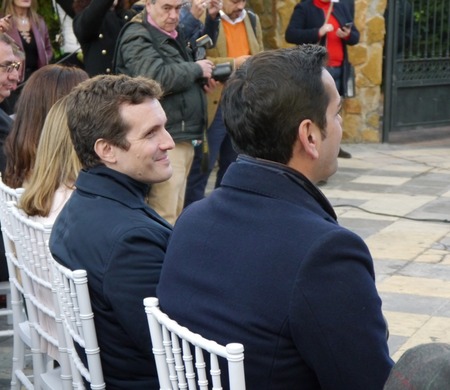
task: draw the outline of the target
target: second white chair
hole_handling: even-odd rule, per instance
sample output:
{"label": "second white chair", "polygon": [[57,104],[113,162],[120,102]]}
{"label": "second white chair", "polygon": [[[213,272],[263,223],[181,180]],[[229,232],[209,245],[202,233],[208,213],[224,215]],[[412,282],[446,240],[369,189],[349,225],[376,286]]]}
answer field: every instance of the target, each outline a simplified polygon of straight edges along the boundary
{"label": "second white chair", "polygon": [[[193,390],[222,389],[221,371],[218,356],[227,359],[228,365],[228,381],[230,390],[245,390],[244,359],[244,348],[242,344],[232,343],[223,346],[214,341],[206,339],[200,335],[192,332],[171,319],[159,309],[159,300],[154,297],[144,298],[145,311],[147,315],[159,382],[161,390],[186,389]],[[209,355],[209,364],[210,370],[208,375],[207,364],[204,359],[204,352]],[[195,351],[193,357],[191,347]],[[207,379],[211,377],[211,385]]]}

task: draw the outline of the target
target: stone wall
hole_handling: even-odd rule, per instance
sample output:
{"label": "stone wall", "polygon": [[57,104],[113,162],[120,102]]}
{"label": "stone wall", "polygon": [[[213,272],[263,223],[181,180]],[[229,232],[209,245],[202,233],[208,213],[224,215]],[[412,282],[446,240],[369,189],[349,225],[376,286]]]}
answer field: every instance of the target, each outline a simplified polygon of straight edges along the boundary
{"label": "stone wall", "polygon": [[[386,7],[387,0],[355,0],[355,23],[361,35],[359,44],[349,48],[350,60],[355,67],[356,73],[356,98],[345,99],[343,114],[344,142],[380,142],[382,133],[380,115],[382,111],[381,92],[382,70],[382,58],[385,29],[383,13]],[[294,0],[248,0],[249,7],[255,11],[260,17],[264,33],[264,43],[266,49],[285,47],[289,46],[284,39],[284,34],[293,9],[298,1]]]}

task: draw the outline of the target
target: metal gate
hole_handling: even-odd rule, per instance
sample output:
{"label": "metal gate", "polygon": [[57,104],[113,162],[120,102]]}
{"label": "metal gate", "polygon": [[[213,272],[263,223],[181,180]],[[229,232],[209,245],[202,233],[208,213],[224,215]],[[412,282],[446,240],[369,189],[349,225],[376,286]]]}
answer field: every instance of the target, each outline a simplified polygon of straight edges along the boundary
{"label": "metal gate", "polygon": [[388,142],[390,137],[396,133],[406,133],[411,130],[423,129],[424,133],[431,128],[450,126],[450,0],[388,0],[386,16],[386,24],[387,28],[385,46],[385,55],[383,80],[384,90],[383,129],[383,142]]}

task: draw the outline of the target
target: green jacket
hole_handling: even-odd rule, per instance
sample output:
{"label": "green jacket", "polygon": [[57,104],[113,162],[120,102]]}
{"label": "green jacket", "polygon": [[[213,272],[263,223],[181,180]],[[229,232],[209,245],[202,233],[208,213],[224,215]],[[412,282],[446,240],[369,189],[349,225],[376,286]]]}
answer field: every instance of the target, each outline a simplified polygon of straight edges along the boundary
{"label": "green jacket", "polygon": [[180,30],[177,39],[173,39],[149,24],[145,11],[135,16],[122,30],[117,42],[114,65],[115,74],[126,74],[133,77],[144,76],[154,79],[161,84],[164,93],[161,103],[166,113],[168,120],[166,127],[176,142],[201,139],[206,123],[206,97],[201,85],[202,73],[201,67],[194,62],[191,50],[187,47],[186,42]]}

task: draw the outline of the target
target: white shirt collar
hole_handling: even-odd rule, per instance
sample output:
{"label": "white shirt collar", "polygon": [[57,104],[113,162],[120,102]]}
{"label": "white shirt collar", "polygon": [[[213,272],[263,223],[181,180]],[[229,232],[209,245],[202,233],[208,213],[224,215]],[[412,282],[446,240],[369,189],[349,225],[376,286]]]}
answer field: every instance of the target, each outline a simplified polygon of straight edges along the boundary
{"label": "white shirt collar", "polygon": [[229,18],[221,9],[220,11],[221,19],[223,19],[229,23],[235,25],[233,24],[237,24],[243,21],[245,18],[247,14],[247,12],[244,8],[244,10],[242,10],[241,15],[236,19],[234,21]]}

